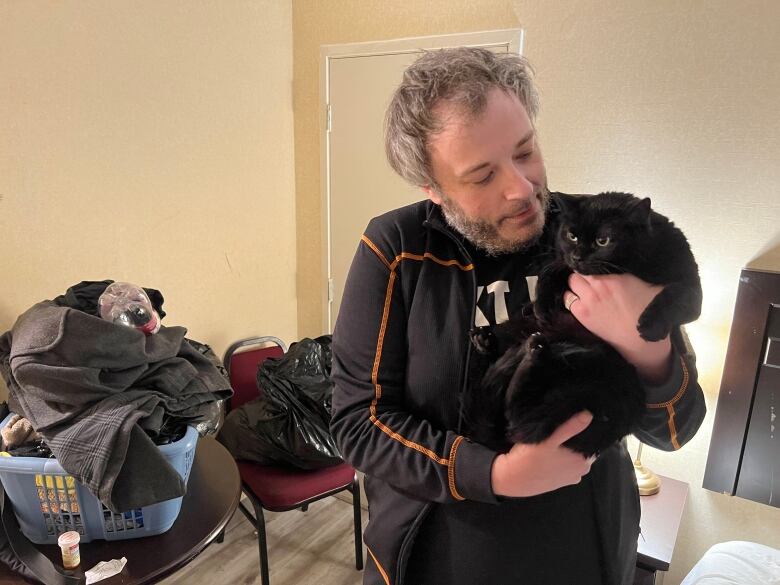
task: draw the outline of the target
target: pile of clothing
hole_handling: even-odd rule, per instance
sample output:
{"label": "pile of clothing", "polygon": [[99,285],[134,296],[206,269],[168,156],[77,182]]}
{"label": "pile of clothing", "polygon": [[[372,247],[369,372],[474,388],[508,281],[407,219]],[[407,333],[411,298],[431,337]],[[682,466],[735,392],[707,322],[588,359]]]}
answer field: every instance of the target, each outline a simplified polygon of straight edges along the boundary
{"label": "pile of clothing", "polygon": [[[62,467],[114,512],[122,512],[184,495],[186,486],[176,470],[163,457],[155,444],[175,440],[189,425],[213,418],[217,404],[233,395],[228,381],[209,347],[187,339],[185,327],[163,327],[154,336],[100,319],[97,310],[97,300],[112,280],[75,284],[63,296],[37,303],[20,316],[11,330],[0,337],[0,369],[9,391],[10,410],[25,417],[41,436]],[[160,317],[164,316],[160,291],[145,289]]]}

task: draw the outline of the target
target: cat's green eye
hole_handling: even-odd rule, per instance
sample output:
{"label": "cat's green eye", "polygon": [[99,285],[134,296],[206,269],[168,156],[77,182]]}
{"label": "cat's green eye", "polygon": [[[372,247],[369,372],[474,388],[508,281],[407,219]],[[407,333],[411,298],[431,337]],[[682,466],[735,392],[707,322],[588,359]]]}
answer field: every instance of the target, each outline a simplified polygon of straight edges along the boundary
{"label": "cat's green eye", "polygon": [[604,237],[600,238],[596,238],[596,244],[599,246],[603,247],[607,246],[610,242],[610,238],[608,237]]}
{"label": "cat's green eye", "polygon": [[577,236],[570,231],[567,231],[566,236],[570,241],[575,242],[577,241]]}

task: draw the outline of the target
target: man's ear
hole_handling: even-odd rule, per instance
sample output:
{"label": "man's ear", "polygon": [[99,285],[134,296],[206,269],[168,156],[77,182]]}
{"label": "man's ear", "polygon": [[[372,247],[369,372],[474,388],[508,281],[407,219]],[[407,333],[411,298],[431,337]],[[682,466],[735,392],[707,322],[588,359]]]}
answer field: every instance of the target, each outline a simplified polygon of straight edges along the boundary
{"label": "man's ear", "polygon": [[442,204],[442,198],[434,188],[429,185],[422,186],[422,188],[428,198],[434,203],[438,205]]}

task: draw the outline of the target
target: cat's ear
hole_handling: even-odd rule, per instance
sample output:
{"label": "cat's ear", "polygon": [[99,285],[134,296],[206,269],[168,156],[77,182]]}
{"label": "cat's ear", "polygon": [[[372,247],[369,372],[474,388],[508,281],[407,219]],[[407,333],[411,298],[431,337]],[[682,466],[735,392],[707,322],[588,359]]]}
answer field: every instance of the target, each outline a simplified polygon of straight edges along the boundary
{"label": "cat's ear", "polygon": [[560,193],[555,196],[555,201],[563,214],[570,217],[576,215],[577,211],[578,211],[580,202],[585,198],[581,195],[575,195]]}
{"label": "cat's ear", "polygon": [[633,209],[633,214],[639,223],[647,224],[648,228],[651,224],[650,220],[651,212],[651,199],[648,197],[638,200]]}

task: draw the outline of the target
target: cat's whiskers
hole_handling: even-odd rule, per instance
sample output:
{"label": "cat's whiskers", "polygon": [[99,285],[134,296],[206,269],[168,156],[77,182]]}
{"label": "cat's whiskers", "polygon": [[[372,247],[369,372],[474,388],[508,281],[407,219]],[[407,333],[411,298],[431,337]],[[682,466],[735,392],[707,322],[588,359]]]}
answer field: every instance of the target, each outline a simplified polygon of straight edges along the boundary
{"label": "cat's whiskers", "polygon": [[572,268],[577,272],[588,275],[592,274],[596,274],[600,275],[605,274],[617,274],[624,273],[626,270],[618,265],[608,261],[598,260],[599,261],[587,262],[583,262],[578,266]]}

